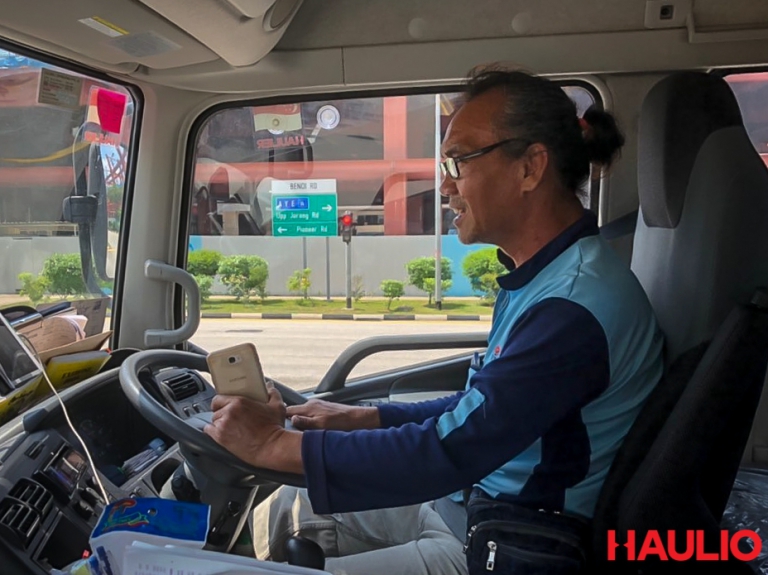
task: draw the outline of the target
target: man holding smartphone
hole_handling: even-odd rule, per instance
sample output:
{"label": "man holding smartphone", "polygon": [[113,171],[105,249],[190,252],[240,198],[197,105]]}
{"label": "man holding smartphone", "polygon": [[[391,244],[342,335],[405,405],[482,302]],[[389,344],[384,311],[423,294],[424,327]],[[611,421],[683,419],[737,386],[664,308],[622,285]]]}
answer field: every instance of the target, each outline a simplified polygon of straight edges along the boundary
{"label": "man holding smartphone", "polygon": [[[284,541],[298,532],[324,547],[329,572],[357,574],[466,574],[468,567],[462,548],[465,525],[456,520],[457,492],[471,488],[485,500],[510,502],[522,510],[541,510],[586,521],[592,516],[601,486],[617,450],[662,371],[662,337],[646,297],[635,277],[600,237],[595,216],[583,208],[577,194],[592,165],[608,166],[624,142],[611,115],[593,107],[580,119],[573,104],[557,85],[526,73],[489,68],[472,74],[467,85],[465,102],[452,119],[442,146],[442,193],[448,196],[461,242],[495,244],[509,273],[499,278],[500,288],[485,358],[471,367],[465,391],[450,397],[416,404],[388,404],[372,409],[316,401],[287,409],[274,388],[266,405],[224,395],[215,398],[213,422],[205,431],[234,454],[256,466],[306,475],[308,489],[281,488],[254,511],[254,544],[258,558],[281,560]],[[283,429],[286,414],[299,431]]]}

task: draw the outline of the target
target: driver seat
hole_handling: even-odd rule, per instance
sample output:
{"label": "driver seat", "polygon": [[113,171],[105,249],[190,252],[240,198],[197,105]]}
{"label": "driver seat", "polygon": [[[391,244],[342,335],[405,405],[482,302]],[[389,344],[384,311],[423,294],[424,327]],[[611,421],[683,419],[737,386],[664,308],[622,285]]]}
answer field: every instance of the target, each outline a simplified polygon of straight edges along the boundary
{"label": "driver seat", "polygon": [[617,454],[601,492],[593,522],[595,573],[692,573],[753,573],[747,564],[739,560],[698,562],[658,561],[656,555],[645,561],[627,561],[625,547],[616,549],[616,561],[608,561],[608,531],[614,530],[618,544],[626,542],[628,531],[635,531],[638,553],[648,531],[657,529],[665,543],[668,529],[675,532],[678,550],[685,551],[685,530],[703,530],[708,551],[719,551],[720,523],[745,447],[763,387],[768,359],[768,297],[768,260],[762,248],[768,247],[768,171],[747,136],[736,99],[724,79],[703,73],[676,73],[660,81],[647,95],[640,115],[638,163],[640,205],[631,267],[646,291],[666,337],[668,370],[644,407]]}

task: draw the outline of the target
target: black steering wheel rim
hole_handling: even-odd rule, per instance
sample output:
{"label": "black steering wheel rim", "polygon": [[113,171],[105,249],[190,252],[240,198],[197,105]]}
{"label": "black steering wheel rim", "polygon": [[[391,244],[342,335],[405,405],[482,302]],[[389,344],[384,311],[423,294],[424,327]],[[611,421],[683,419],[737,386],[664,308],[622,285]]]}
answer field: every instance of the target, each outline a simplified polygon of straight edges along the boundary
{"label": "black steering wheel rim", "polygon": [[[172,350],[149,350],[136,353],[126,359],[120,368],[119,377],[121,387],[128,400],[146,420],[180,444],[185,453],[206,457],[226,466],[231,475],[239,476],[237,483],[251,482],[257,484],[269,482],[305,487],[305,479],[304,475],[291,474],[253,466],[241,460],[216,442],[212,438],[181,419],[146,390],[139,376],[143,370],[173,367],[185,368],[208,372],[206,357],[198,354]],[[275,381],[276,388],[282,393],[287,390],[283,397],[288,405],[297,404],[296,395],[304,402],[303,396]]]}

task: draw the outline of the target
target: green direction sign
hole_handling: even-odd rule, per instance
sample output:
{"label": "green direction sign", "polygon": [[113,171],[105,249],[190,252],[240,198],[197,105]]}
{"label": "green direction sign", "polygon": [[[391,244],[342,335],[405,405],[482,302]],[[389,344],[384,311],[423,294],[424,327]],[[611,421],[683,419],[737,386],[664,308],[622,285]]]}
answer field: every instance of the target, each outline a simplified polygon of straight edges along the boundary
{"label": "green direction sign", "polygon": [[287,237],[326,236],[338,236],[338,210],[335,180],[293,180],[291,181],[274,181],[272,189],[272,226],[273,236]]}
{"label": "green direction sign", "polygon": [[301,224],[293,224],[273,223],[273,235],[284,237],[313,237],[334,236],[338,236],[338,226],[337,222],[331,222],[327,223]]}

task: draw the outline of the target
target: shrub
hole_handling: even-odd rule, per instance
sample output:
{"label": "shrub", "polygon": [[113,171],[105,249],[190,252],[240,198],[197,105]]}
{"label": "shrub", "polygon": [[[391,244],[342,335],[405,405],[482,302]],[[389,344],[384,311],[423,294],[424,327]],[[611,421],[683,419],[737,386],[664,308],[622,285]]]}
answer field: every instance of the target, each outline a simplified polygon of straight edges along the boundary
{"label": "shrub", "polygon": [[189,252],[187,264],[187,271],[194,276],[206,276],[213,277],[218,273],[218,269],[222,259],[222,254],[215,250],[203,249]]}
{"label": "shrub", "polygon": [[469,279],[473,290],[481,293],[483,298],[489,300],[493,299],[498,295],[499,288],[496,278],[507,270],[498,260],[496,248],[488,247],[476,251],[466,256],[462,262],[463,274]]}
{"label": "shrub", "polygon": [[42,301],[45,296],[48,285],[48,282],[46,278],[42,276],[33,276],[33,274],[25,272],[18,275],[18,279],[23,284],[19,294],[26,296],[35,306]]}
{"label": "shrub", "polygon": [[[433,296],[435,291],[435,257],[421,257],[411,260],[406,266],[407,271],[409,278],[409,283],[418,289],[427,292],[429,297],[428,305],[431,305]],[[445,257],[441,257],[441,286],[451,285],[446,283],[452,279],[451,260]],[[427,281],[431,279],[431,283]],[[449,288],[443,287],[447,290]]]}
{"label": "shrub", "polygon": [[404,282],[396,280],[383,280],[380,286],[380,288],[384,296],[388,298],[387,305],[387,310],[391,310],[391,304],[394,299],[398,299],[404,295]]}
{"label": "shrub", "polygon": [[364,289],[364,284],[363,277],[359,275],[352,276],[352,290],[351,295],[355,302],[360,302],[365,295],[367,295]]}
{"label": "shrub", "polygon": [[248,302],[251,296],[258,295],[263,301],[267,296],[266,285],[269,275],[267,262],[259,256],[236,255],[222,258],[218,270],[222,282],[227,288],[229,294]]}
{"label": "shrub", "polygon": [[311,268],[307,268],[303,270],[296,270],[287,282],[287,287],[290,292],[301,294],[304,300],[309,299],[309,290],[311,287]]}
{"label": "shrub", "polygon": [[87,293],[87,290],[83,276],[81,265],[81,259],[79,254],[52,254],[44,263],[42,275],[48,283],[48,288],[51,293],[63,295],[79,295]]}
{"label": "shrub", "polygon": [[[426,278],[424,281],[424,288],[428,293],[430,298],[430,302],[435,293],[435,278]],[[444,293],[450,289],[452,285],[452,280],[441,280],[441,293]]]}
{"label": "shrub", "polygon": [[200,294],[201,303],[206,303],[209,299],[211,295],[213,282],[213,277],[206,275],[200,276],[194,276],[198,286]]}

